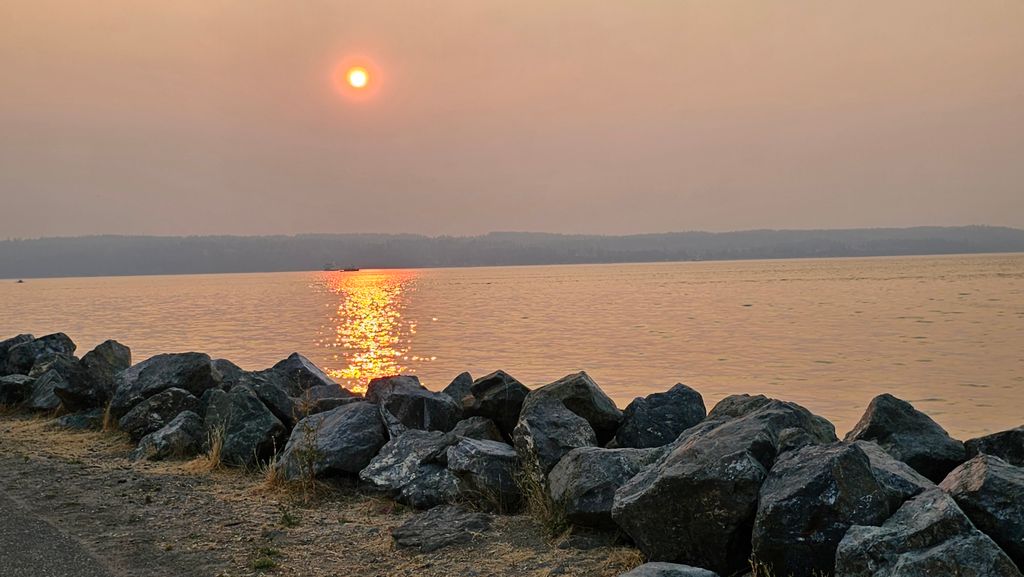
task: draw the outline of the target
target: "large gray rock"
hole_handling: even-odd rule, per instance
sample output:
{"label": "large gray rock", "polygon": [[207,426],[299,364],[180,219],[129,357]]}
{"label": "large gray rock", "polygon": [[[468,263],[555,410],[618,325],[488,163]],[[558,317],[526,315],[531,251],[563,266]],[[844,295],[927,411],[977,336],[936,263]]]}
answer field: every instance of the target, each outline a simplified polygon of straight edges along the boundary
{"label": "large gray rock", "polygon": [[446,456],[448,448],[458,440],[454,436],[440,431],[426,431],[411,429],[391,439],[359,474],[360,480],[373,490],[384,493],[398,502],[417,508],[425,509],[454,501],[458,494],[457,480],[446,467]]}
{"label": "large gray rock", "polygon": [[368,386],[365,400],[379,405],[383,417],[394,437],[406,429],[449,431],[454,427],[461,417],[461,407],[448,395],[430,391],[421,385],[417,377],[404,375],[372,379]]}
{"label": "large gray rock", "polygon": [[951,472],[940,485],[956,502],[974,525],[995,541],[1019,567],[1024,567],[1024,469],[1010,465],[998,457],[982,454],[970,460]]}
{"label": "large gray rock", "polygon": [[138,404],[118,420],[119,428],[136,441],[147,435],[164,427],[183,411],[200,412],[200,400],[187,391],[177,388],[170,388],[146,399]]}
{"label": "large gray rock", "polygon": [[74,430],[98,430],[103,428],[104,409],[97,408],[85,411],[63,415],[54,421],[57,427]]}
{"label": "large gray rock", "polygon": [[451,545],[470,542],[482,533],[490,528],[491,518],[487,515],[466,510],[456,506],[444,505],[414,516],[398,527],[392,530],[392,536],[398,548],[411,548],[423,553],[429,553]]}
{"label": "large gray rock", "polygon": [[895,510],[886,490],[876,478],[867,455],[857,445],[837,443],[830,445],[807,446],[783,455],[778,459],[761,488],[752,541],[754,558],[778,575],[793,577],[810,577],[833,574],[836,547],[851,525],[880,525]]}
{"label": "large gray rock", "polygon": [[55,333],[27,341],[23,341],[13,345],[7,350],[6,359],[6,373],[11,374],[29,374],[35,365],[59,354],[69,356],[73,356],[77,345],[64,333]]}
{"label": "large gray rock", "polygon": [[522,415],[513,435],[514,446],[527,473],[540,482],[565,454],[576,448],[597,446],[598,442],[596,434],[588,422],[559,403],[547,403],[533,407]]}
{"label": "large gray rock", "polygon": [[917,410],[909,403],[888,394],[882,394],[873,399],[859,422],[844,438],[849,442],[860,440],[873,441],[894,457],[906,463],[932,481],[939,482],[954,468],[966,460],[966,454],[963,443],[950,437],[944,429],[928,416]]}
{"label": "large gray rock", "polygon": [[209,436],[220,436],[221,444],[220,456],[223,463],[234,466],[245,467],[253,467],[267,460],[281,448],[287,433],[283,424],[260,400],[256,393],[248,386],[235,386],[228,393],[218,389],[210,389],[203,398],[205,427]]}
{"label": "large gray rock", "polygon": [[341,388],[318,367],[302,355],[296,352],[264,372],[273,373],[284,382],[280,383],[286,388],[291,396],[298,397],[311,387],[331,385]]}
{"label": "large gray rock", "polygon": [[279,466],[285,477],[292,480],[314,476],[323,477],[356,475],[367,466],[388,439],[377,405],[366,402],[356,402],[304,418],[295,427],[279,459]]}
{"label": "large gray rock", "polygon": [[1024,426],[1013,429],[999,432],[966,441],[965,446],[968,458],[972,458],[980,454],[986,454],[998,457],[1011,465],[1024,468]]}
{"label": "large gray rock", "polygon": [[953,500],[939,489],[931,489],[906,502],[897,512],[880,527],[854,525],[850,528],[838,546],[836,557],[836,577],[926,577],[945,576],[1002,577],[1021,577],[1021,573],[1003,551],[987,536],[975,528]]}
{"label": "large gray rock", "polygon": [[147,398],[170,388],[179,388],[187,391],[197,397],[201,397],[208,390],[221,387],[222,376],[215,368],[209,356],[204,353],[189,352],[157,355],[134,365],[119,374],[117,386],[111,400],[110,411],[115,418],[120,418],[133,407]]}
{"label": "large gray rock", "polygon": [[0,377],[8,375],[7,362],[10,349],[20,344],[33,341],[36,338],[30,334],[20,334],[13,337],[0,341]]}
{"label": "large gray rock", "polygon": [[470,389],[474,381],[469,372],[462,372],[453,379],[450,384],[441,391],[450,397],[460,405],[466,396],[470,394]]}
{"label": "large gray rock", "polygon": [[836,438],[813,414],[796,404],[770,400],[755,409],[743,412],[739,417],[706,421],[684,432],[668,449],[664,457],[631,479],[617,491],[612,511],[613,518],[651,560],[676,562],[708,568],[722,574],[731,574],[745,566],[750,552],[751,534],[761,486],[779,453],[779,434],[788,429],[803,429],[817,443],[835,442]]}
{"label": "large gray rock", "polygon": [[513,513],[519,510],[522,504],[522,493],[518,482],[519,466],[518,455],[512,447],[500,441],[463,438],[447,449],[447,467],[458,479],[460,497],[481,507],[499,513]]}
{"label": "large gray rock", "polygon": [[191,411],[183,411],[162,428],[147,435],[141,439],[138,446],[131,454],[131,458],[135,460],[160,460],[178,458],[191,458],[203,451],[206,443],[206,433],[203,420],[199,415]]}
{"label": "large gray rock", "polygon": [[468,417],[477,416],[488,418],[495,422],[506,438],[511,438],[514,429],[519,419],[523,403],[529,391],[527,387],[514,378],[503,371],[499,370],[473,381],[469,389],[469,395],[461,399],[464,415]]}
{"label": "large gray rock", "polygon": [[[724,398],[708,413],[707,421],[718,421],[741,417],[758,410],[765,406],[777,401],[763,395],[736,394]],[[791,402],[791,406],[800,409],[806,417],[799,426],[788,432],[789,436],[795,436],[796,431],[801,431],[809,437],[803,440],[819,443],[824,439],[836,439],[835,425],[823,417],[811,413],[802,407]],[[790,441],[786,444],[785,439],[780,439],[787,450],[792,450],[805,445]]]}
{"label": "large gray rock", "polygon": [[55,394],[55,389],[65,382],[65,377],[59,369],[54,368],[46,371],[34,379],[31,390],[24,404],[25,407],[31,410],[44,412],[53,411],[60,407],[60,400]]}
{"label": "large gray rock", "polygon": [[701,422],[706,416],[706,410],[701,394],[681,383],[662,393],[655,393],[642,398],[636,398],[624,409],[622,423],[615,436],[614,444],[618,447],[647,448],[664,446],[674,441],[683,431]]}
{"label": "large gray rock", "polygon": [[559,403],[588,422],[594,431],[599,443],[604,444],[613,438],[622,420],[622,413],[615,404],[585,372],[577,372],[529,392],[523,403],[522,412],[544,404]]}
{"label": "large gray rock", "polygon": [[568,522],[577,525],[610,528],[615,527],[611,512],[616,491],[641,470],[662,456],[663,451],[658,448],[636,449],[632,448],[608,449],[593,447],[581,447],[573,450],[566,454],[551,471],[548,478],[548,488],[553,505]]}
{"label": "large gray rock", "polygon": [[700,568],[677,564],[660,562],[650,562],[639,566],[619,576],[622,577],[718,577],[717,573]]}
{"label": "large gray rock", "polygon": [[17,374],[0,377],[0,406],[14,406],[23,403],[31,393],[33,384],[35,379],[26,375]]}
{"label": "large gray rock", "polygon": [[233,386],[244,385],[251,389],[263,403],[281,422],[289,433],[301,417],[305,415],[295,398],[288,395],[288,389],[277,380],[265,374],[255,373],[245,373],[241,374],[235,373],[232,378]]}
{"label": "large gray rock", "polygon": [[492,420],[482,417],[470,417],[458,422],[451,432],[455,436],[481,440],[489,440],[493,441],[504,442],[504,438],[501,432]]}
{"label": "large gray rock", "polygon": [[82,357],[77,368],[54,392],[60,398],[63,405],[68,411],[80,411],[104,407],[111,397],[117,384],[117,375],[131,366],[131,354],[129,348],[113,340],[107,340]]}
{"label": "large gray rock", "polygon": [[868,458],[874,475],[886,493],[890,505],[890,509],[894,511],[908,499],[934,487],[936,485],[915,471],[907,464],[897,460],[887,453],[876,444],[869,441],[855,441],[853,444],[863,451]]}

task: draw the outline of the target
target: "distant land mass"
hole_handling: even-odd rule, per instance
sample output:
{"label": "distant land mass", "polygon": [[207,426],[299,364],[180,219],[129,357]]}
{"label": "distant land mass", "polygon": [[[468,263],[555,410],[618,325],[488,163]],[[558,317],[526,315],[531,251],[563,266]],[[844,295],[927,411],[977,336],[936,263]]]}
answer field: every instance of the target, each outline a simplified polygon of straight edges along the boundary
{"label": "distant land mass", "polygon": [[1024,252],[1024,230],[1003,227],[967,226],[828,230],[756,230],[733,232],[686,232],[614,236],[513,232],[496,232],[478,236],[426,236],[406,234],[315,234],[288,236],[98,236],[0,240],[0,278],[141,275],[322,270],[325,266],[375,268],[408,268],[761,259],[924,255],[1002,252]]}

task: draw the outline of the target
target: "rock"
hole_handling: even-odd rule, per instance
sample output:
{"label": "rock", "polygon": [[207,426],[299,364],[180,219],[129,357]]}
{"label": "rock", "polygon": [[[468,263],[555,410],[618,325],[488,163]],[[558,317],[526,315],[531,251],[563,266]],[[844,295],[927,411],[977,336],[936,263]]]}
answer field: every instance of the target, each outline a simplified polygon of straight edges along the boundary
{"label": "rock", "polygon": [[650,562],[639,566],[621,575],[620,577],[719,577],[716,573],[703,569],[689,566],[670,563],[658,562]]}
{"label": "rock", "polygon": [[164,427],[143,437],[138,446],[130,455],[133,460],[145,459],[150,460],[161,460],[173,458],[188,458],[193,457],[203,451],[206,443],[206,435],[203,420],[199,415],[191,411],[184,411],[179,414]]}
{"label": "rock", "polygon": [[54,368],[46,371],[41,375],[34,379],[31,390],[24,404],[25,407],[31,410],[44,412],[49,411],[53,411],[60,407],[60,399],[55,395],[54,390],[66,380],[59,369]]}
{"label": "rock", "polygon": [[972,458],[979,454],[986,454],[998,457],[1013,466],[1024,467],[1024,426],[965,441],[967,457]]}
{"label": "rock", "polygon": [[685,430],[701,422],[706,416],[706,410],[701,394],[680,382],[664,393],[655,393],[642,398],[636,398],[624,409],[622,423],[616,434],[614,442],[617,447],[647,448],[664,446],[672,442]]}
{"label": "rock", "polygon": [[[790,406],[802,412],[806,417],[799,426],[788,431],[782,430],[779,434],[790,439],[779,439],[785,450],[791,450],[805,446],[805,442],[809,440],[815,443],[828,443],[837,438],[834,425],[826,419],[810,412],[795,403],[790,403]],[[774,402],[780,402],[763,395],[752,396],[747,394],[730,395],[721,400],[706,417],[710,421],[726,420],[744,416]],[[805,438],[804,435],[809,435],[810,439]],[[793,439],[800,436],[799,440]]]}
{"label": "rock", "polygon": [[170,388],[180,388],[199,398],[208,390],[220,387],[222,378],[219,372],[215,369],[209,356],[204,353],[188,353],[160,354],[134,365],[119,374],[117,386],[111,400],[110,409],[112,416],[119,419],[141,401]]}
{"label": "rock", "polygon": [[884,487],[876,479],[868,457],[861,448],[853,444],[836,443],[831,445],[813,445],[784,454],[778,459],[761,488],[752,541],[753,556],[775,574],[796,577],[808,577],[833,574],[836,547],[851,525],[880,525],[895,510]]}
{"label": "rock", "polygon": [[252,373],[244,370],[230,360],[224,359],[215,359],[210,362],[216,371],[221,375],[222,385],[225,390],[230,390],[230,388]]}
{"label": "rock", "polygon": [[450,397],[460,405],[465,397],[470,394],[470,389],[474,381],[469,372],[462,372],[452,380],[450,384],[441,391]]}
{"label": "rock", "polygon": [[728,396],[722,399],[712,410],[707,416],[707,420],[726,420],[741,417],[766,405],[771,403],[772,399],[763,395],[736,394]]}
{"label": "rock", "polygon": [[372,489],[386,494],[398,502],[417,508],[425,509],[454,501],[458,494],[457,479],[446,469],[446,455],[448,447],[458,441],[454,436],[438,431],[426,431],[411,429],[390,440],[359,474],[359,478]]}
{"label": "rock", "polygon": [[527,474],[543,485],[543,479],[565,454],[576,448],[597,446],[598,442],[595,432],[588,422],[559,403],[548,403],[532,407],[530,411],[522,414],[513,436],[514,445]]}
{"label": "rock", "polygon": [[458,422],[451,432],[454,436],[482,440],[488,440],[504,442],[502,434],[493,421],[484,417],[470,417]]}
{"label": "rock", "polygon": [[55,333],[27,341],[23,340],[17,344],[13,344],[7,351],[6,358],[6,373],[11,374],[28,374],[37,363],[43,362],[56,355],[61,354],[71,357],[75,353],[76,346],[70,338],[63,333]]}
{"label": "rock", "polygon": [[313,476],[320,477],[355,475],[364,469],[387,441],[387,434],[377,406],[367,402],[356,402],[304,418],[295,427],[279,459],[279,465],[285,477],[292,480]]}
{"label": "rock", "polygon": [[26,375],[17,374],[0,377],[0,406],[14,406],[23,403],[31,393],[33,384],[35,379]]}
{"label": "rock", "polygon": [[205,407],[204,419],[207,434],[211,439],[219,436],[221,441],[220,458],[223,463],[234,466],[245,467],[252,467],[274,455],[282,445],[286,432],[284,425],[260,400],[256,393],[245,385],[234,386],[229,392],[213,389],[204,396],[203,403]]}
{"label": "rock", "polygon": [[251,389],[259,399],[285,427],[289,433],[304,413],[297,404],[297,400],[288,395],[288,390],[279,383],[263,374],[251,373],[245,373],[241,374],[235,373],[232,378],[234,386],[243,385]]}
{"label": "rock", "polygon": [[905,463],[897,460],[887,453],[876,444],[869,441],[857,441],[853,443],[867,455],[875,477],[886,492],[890,503],[890,509],[894,511],[905,501],[914,496],[935,487],[933,483],[918,473]]}
{"label": "rock", "polygon": [[981,454],[953,470],[940,485],[955,501],[975,526],[987,535],[1003,549],[1019,568],[1024,566],[1024,468],[1016,467],[995,456]]}
{"label": "rock", "polygon": [[1020,577],[1021,573],[1007,556],[991,539],[975,528],[951,498],[938,489],[931,489],[908,501],[880,527],[862,526],[856,525],[850,528],[838,546],[836,558],[836,577],[930,577],[935,576]]}
{"label": "rock", "polygon": [[117,383],[117,375],[131,366],[131,349],[113,340],[107,340],[82,357],[75,370],[54,392],[60,398],[63,405],[68,411],[79,411],[104,407],[112,395]]}
{"label": "rock", "polygon": [[835,438],[817,417],[799,405],[769,399],[755,409],[744,412],[739,417],[708,420],[686,431],[668,448],[665,456],[625,483],[616,493],[612,511],[613,519],[651,560],[677,562],[708,568],[722,574],[732,574],[745,566],[750,552],[751,536],[761,485],[778,454],[778,434],[785,429],[802,428],[821,443],[834,442]]}
{"label": "rock", "polygon": [[966,460],[966,453],[962,443],[950,437],[945,430],[929,417],[915,409],[912,405],[889,394],[882,394],[873,399],[859,422],[846,436],[845,441],[867,440],[875,442],[893,457],[906,463],[932,481],[939,482],[954,468]]}
{"label": "rock", "polygon": [[447,460],[448,468],[458,479],[460,497],[488,510],[500,513],[514,513],[520,509],[522,502],[522,496],[518,481],[519,462],[518,455],[512,447],[500,441],[463,438],[447,449]]}
{"label": "rock", "polygon": [[58,418],[55,422],[56,426],[67,429],[78,430],[98,430],[103,428],[104,410],[99,408],[86,411],[64,415]]}
{"label": "rock", "polygon": [[520,416],[522,406],[527,395],[530,391],[527,387],[503,371],[499,370],[473,381],[469,389],[469,394],[461,400],[465,417],[471,417],[476,416],[488,418],[495,422],[499,429],[505,437],[510,439]]}
{"label": "rock", "polygon": [[386,423],[390,421],[398,427],[390,427],[396,436],[404,428],[428,430],[450,431],[461,418],[461,407],[447,395],[430,391],[421,385],[416,376],[394,376],[374,379],[369,383],[365,400],[379,405]]}
{"label": "rock", "polygon": [[0,377],[10,374],[7,369],[9,350],[15,346],[35,340],[34,336],[30,334],[19,334],[19,335],[0,341]]}
{"label": "rock", "polygon": [[312,387],[329,385],[341,388],[336,383],[314,364],[302,355],[296,352],[276,364],[265,372],[271,372],[283,378],[286,388],[291,396],[298,397]]}
{"label": "rock", "polygon": [[566,454],[550,472],[548,480],[549,492],[554,506],[568,522],[576,525],[609,528],[615,527],[611,514],[615,493],[624,483],[662,456],[663,451],[657,448],[639,449],[632,448],[608,449],[593,447],[576,448]]}
{"label": "rock", "polygon": [[439,506],[411,518],[401,525],[392,530],[392,536],[398,548],[415,548],[421,553],[429,553],[454,544],[469,542],[490,528],[491,519],[488,515],[469,511],[456,506]]}
{"label": "rock", "polygon": [[189,411],[196,412],[200,411],[200,400],[187,391],[177,388],[171,388],[145,399],[118,420],[120,429],[125,432],[135,441],[164,427],[183,411]]}
{"label": "rock", "polygon": [[613,438],[622,420],[622,413],[611,400],[585,372],[579,372],[565,377],[530,392],[524,401],[522,411],[526,412],[532,407],[554,402],[558,402],[574,413],[587,421],[594,431],[600,444],[605,444]]}

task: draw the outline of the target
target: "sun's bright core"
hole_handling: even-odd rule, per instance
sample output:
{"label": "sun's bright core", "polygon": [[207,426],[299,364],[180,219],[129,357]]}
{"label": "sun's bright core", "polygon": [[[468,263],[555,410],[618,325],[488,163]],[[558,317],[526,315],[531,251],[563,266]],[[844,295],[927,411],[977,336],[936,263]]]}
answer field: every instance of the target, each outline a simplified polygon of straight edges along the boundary
{"label": "sun's bright core", "polygon": [[366,87],[369,79],[366,69],[359,67],[354,67],[349,69],[346,75],[346,78],[349,85],[354,88],[359,89]]}

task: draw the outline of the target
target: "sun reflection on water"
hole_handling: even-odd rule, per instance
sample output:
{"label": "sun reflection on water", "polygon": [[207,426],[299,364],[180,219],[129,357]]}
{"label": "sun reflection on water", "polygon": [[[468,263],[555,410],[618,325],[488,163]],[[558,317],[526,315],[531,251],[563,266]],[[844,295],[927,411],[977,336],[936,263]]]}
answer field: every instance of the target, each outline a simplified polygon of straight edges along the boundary
{"label": "sun reflection on water", "polygon": [[387,271],[325,272],[320,279],[318,287],[336,296],[329,325],[321,330],[320,346],[335,349],[326,368],[328,374],[347,388],[356,392],[365,392],[368,382],[375,377],[414,372],[406,363],[410,361],[428,361],[432,359],[410,355],[411,340],[416,331],[416,321],[402,317],[410,295],[415,288],[416,271],[386,270]]}

